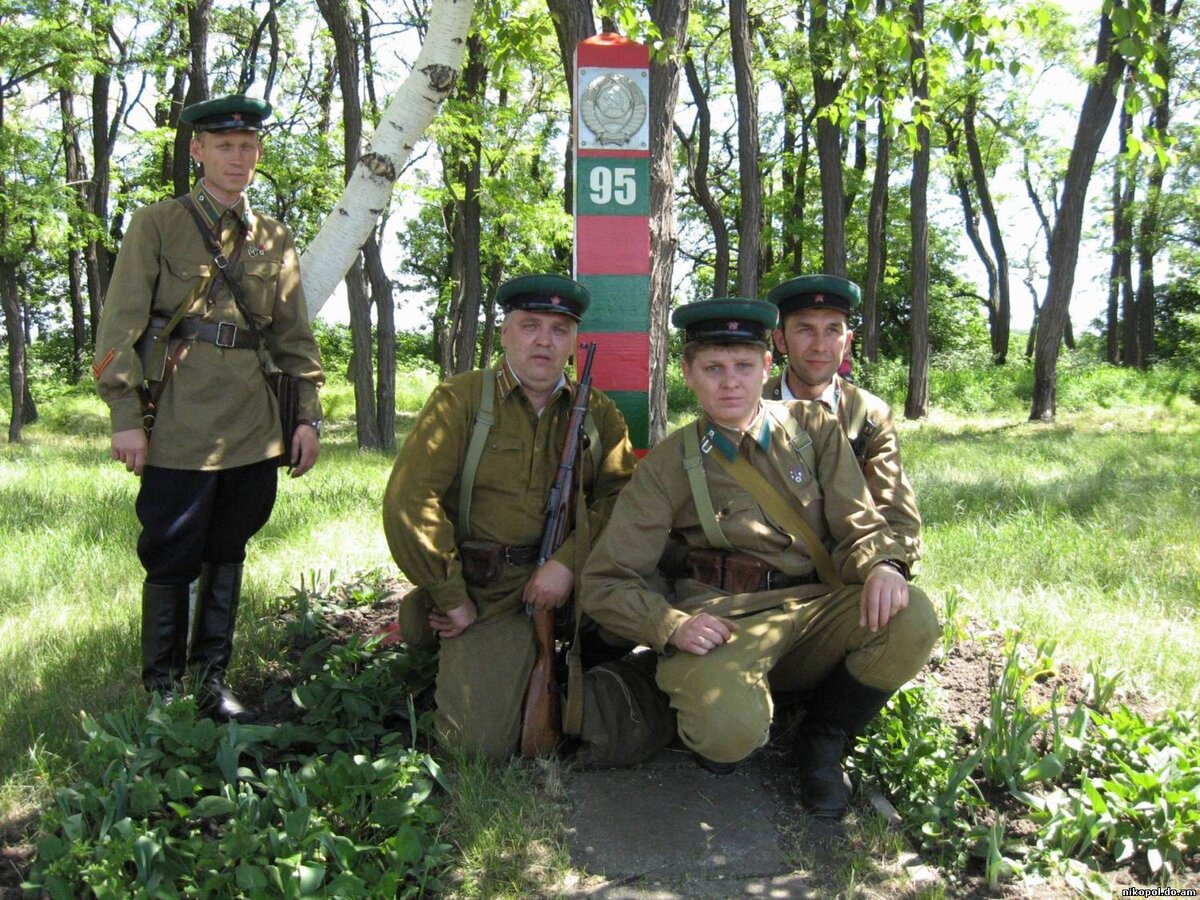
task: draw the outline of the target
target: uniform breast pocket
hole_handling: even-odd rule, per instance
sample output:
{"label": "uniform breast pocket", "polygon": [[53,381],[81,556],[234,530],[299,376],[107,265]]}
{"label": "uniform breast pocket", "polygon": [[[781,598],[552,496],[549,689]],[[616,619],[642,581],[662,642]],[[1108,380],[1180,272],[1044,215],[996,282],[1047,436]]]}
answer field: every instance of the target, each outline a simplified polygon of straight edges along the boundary
{"label": "uniform breast pocket", "polygon": [[180,304],[197,295],[213,274],[212,262],[200,262],[183,258],[164,256],[156,289],[155,304],[156,309],[172,314]]}
{"label": "uniform breast pocket", "polygon": [[715,515],[723,533],[736,548],[761,548],[765,541],[768,545],[781,544],[778,530],[770,523],[757,503],[750,496],[738,495],[715,503]]}
{"label": "uniform breast pocket", "polygon": [[277,259],[248,259],[243,263],[241,280],[246,303],[261,327],[269,324],[273,317],[277,281],[281,268],[281,261]]}
{"label": "uniform breast pocket", "polygon": [[479,463],[475,484],[475,492],[481,496],[490,496],[497,499],[509,499],[523,497],[532,487],[529,483],[531,453],[520,437],[493,433],[489,438]]}

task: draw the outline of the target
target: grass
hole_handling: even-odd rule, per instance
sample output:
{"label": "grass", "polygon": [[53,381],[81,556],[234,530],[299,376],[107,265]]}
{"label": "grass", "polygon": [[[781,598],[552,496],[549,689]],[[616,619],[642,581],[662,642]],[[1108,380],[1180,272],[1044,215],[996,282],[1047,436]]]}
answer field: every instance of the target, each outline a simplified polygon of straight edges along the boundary
{"label": "grass", "polygon": [[1027,635],[1056,639],[1061,656],[1125,670],[1138,685],[1178,705],[1194,705],[1200,697],[1200,676],[1190,656],[1200,637],[1200,549],[1194,525],[1200,488],[1200,459],[1193,451],[1200,428],[1200,413],[1190,405],[1166,416],[1161,409],[1129,407],[1068,415],[1049,426],[999,420],[972,423],[940,417],[907,429],[901,441],[925,520],[926,557],[921,566],[921,582],[937,594],[959,591],[970,614],[1022,629]]}
{"label": "grass", "polygon": [[[1055,425],[1030,425],[1021,393],[1026,375],[1017,365],[1010,374],[934,374],[934,403],[943,389],[958,398],[948,405],[976,412],[936,412],[927,422],[901,424],[905,461],[925,516],[926,555],[920,569],[920,584],[937,597],[953,596],[961,614],[1057,642],[1056,655],[1084,667],[1117,668],[1169,704],[1192,708],[1200,697],[1200,673],[1189,660],[1200,639],[1200,543],[1194,526],[1200,490],[1200,460],[1195,453],[1200,411],[1163,372],[1144,376],[1070,370],[1070,397],[1103,398],[1105,405],[1064,411]],[[143,703],[138,682],[138,607],[141,573],[134,550],[138,527],[132,511],[137,481],[107,459],[107,416],[90,391],[76,388],[43,404],[41,421],[27,429],[25,444],[0,446],[0,773],[0,821],[19,817],[45,804],[53,788],[69,780],[80,737],[79,711],[95,715]],[[392,459],[354,448],[352,389],[337,379],[324,393],[329,424],[318,469],[301,480],[283,480],[274,516],[250,547],[244,600],[248,625],[238,643],[234,677],[255,670],[268,645],[278,599],[301,581],[390,565],[378,507]],[[462,896],[519,895],[562,879],[568,869],[556,804],[531,811],[530,791],[554,799],[557,773],[519,766],[498,769],[458,760],[450,765],[455,793],[447,827],[457,849],[456,892]],[[419,373],[401,385],[400,431],[405,432],[434,379]],[[673,424],[688,414],[673,410]]]}

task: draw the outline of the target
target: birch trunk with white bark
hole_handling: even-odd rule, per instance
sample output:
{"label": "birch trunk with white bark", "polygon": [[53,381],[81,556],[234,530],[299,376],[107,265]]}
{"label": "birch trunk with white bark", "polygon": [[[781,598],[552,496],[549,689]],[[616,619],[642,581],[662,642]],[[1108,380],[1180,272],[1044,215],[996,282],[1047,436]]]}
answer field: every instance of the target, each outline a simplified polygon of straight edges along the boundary
{"label": "birch trunk with white bark", "polygon": [[393,96],[379,123],[369,147],[359,159],[341,197],[311,243],[301,255],[302,280],[310,318],[315,318],[348,270],[389,200],[396,180],[414,146],[453,87],[465,52],[466,40],[474,8],[474,0],[435,0],[431,7],[428,33],[411,73]]}

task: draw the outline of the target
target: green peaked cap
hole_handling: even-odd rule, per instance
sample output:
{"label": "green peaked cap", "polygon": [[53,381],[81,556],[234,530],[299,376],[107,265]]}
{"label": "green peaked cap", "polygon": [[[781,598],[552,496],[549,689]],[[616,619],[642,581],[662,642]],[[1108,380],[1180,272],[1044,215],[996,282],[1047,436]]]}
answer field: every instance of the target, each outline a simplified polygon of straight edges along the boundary
{"label": "green peaked cap", "polygon": [[272,114],[272,105],[265,100],[237,94],[207,100],[191,104],[184,108],[180,115],[181,122],[191,124],[195,132],[260,131],[264,121]]}
{"label": "green peaked cap", "polygon": [[672,316],[672,325],[685,330],[685,342],[716,343],[750,343],[769,344],[769,334],[778,321],[778,310],[774,305],[761,300],[736,297],[726,297],[692,302],[676,309]]}
{"label": "green peaked cap", "polygon": [[781,317],[797,310],[811,308],[834,308],[848,315],[857,308],[861,300],[861,291],[857,284],[847,279],[830,275],[805,275],[792,278],[779,284],[768,293],[766,300],[778,306]]}
{"label": "green peaked cap", "polygon": [[589,306],[590,294],[586,287],[567,277],[553,274],[530,274],[511,279],[503,283],[497,291],[496,301],[507,313],[517,309],[538,312],[548,312],[561,313],[579,321]]}

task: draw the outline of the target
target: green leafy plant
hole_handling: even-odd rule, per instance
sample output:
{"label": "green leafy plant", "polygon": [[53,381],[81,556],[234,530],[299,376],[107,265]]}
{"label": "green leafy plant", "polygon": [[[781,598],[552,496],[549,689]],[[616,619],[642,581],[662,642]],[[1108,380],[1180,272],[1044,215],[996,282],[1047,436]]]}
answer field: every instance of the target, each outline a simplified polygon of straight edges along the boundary
{"label": "green leafy plant", "polygon": [[[433,888],[448,847],[439,840],[442,819],[436,796],[446,783],[435,760],[415,748],[420,741],[420,720],[408,689],[429,676],[428,659],[381,648],[377,637],[340,644],[326,636],[310,646],[299,661],[302,678],[296,692],[306,712],[298,723],[275,726],[222,725],[197,717],[194,702],[184,699],[165,706],[156,699],[147,712],[131,711],[82,720],[86,740],[80,757],[78,781],[57,791],[54,806],[44,814],[37,858],[25,887],[58,898],[77,897],[86,888],[98,897],[153,896],[411,896]],[[320,611],[332,608],[329,594],[303,588],[296,597],[298,629],[329,634]]]}

